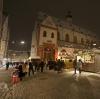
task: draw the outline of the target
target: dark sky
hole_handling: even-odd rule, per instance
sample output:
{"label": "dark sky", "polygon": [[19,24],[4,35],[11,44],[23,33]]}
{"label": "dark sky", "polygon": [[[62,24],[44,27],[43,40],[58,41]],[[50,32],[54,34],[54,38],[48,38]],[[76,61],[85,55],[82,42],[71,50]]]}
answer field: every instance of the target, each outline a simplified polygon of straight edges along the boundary
{"label": "dark sky", "polygon": [[4,3],[5,7],[5,8],[8,12],[10,17],[9,18],[10,30],[11,36],[11,40],[26,40],[27,42],[31,40],[31,34],[34,26],[34,22],[37,14],[39,11],[42,11],[47,13],[53,16],[55,16],[59,18],[64,18],[68,11],[70,10],[72,12],[73,18],[73,22],[80,26],[88,29],[92,31],[96,31],[94,33],[100,36],[100,17],[100,0],[3,0],[7,2]]}

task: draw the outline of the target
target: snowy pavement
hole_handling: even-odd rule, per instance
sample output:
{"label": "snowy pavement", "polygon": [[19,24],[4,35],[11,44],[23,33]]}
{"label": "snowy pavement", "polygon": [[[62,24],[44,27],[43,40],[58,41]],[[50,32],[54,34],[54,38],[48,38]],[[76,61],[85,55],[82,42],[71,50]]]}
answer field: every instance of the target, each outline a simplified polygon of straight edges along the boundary
{"label": "snowy pavement", "polygon": [[13,85],[5,98],[1,98],[4,99],[100,99],[100,74],[96,74],[87,72],[83,72],[81,75],[77,74],[78,75],[73,75],[73,71],[66,70],[62,73],[60,73],[58,74],[57,72],[50,70],[52,71],[47,71],[43,73],[37,73],[33,76],[29,77],[25,77],[22,82],[18,83],[17,85]]}

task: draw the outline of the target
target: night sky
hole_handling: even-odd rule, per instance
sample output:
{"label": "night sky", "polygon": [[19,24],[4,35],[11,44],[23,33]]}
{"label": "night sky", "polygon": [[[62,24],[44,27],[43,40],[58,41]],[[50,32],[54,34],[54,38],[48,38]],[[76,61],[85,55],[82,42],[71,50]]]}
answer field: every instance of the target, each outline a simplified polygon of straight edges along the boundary
{"label": "night sky", "polygon": [[70,10],[72,13],[73,19],[73,23],[74,23],[84,28],[88,29],[92,31],[97,35],[99,35],[99,39],[100,37],[100,18],[100,1],[98,0],[4,0],[4,7],[5,11],[7,11],[9,15],[9,19],[10,35],[11,36],[10,39],[11,41],[15,40],[16,41],[25,40],[26,42],[30,42],[31,40],[31,34],[34,28],[33,29],[37,13],[40,11],[46,12],[48,14],[62,19],[66,16],[68,11]]}

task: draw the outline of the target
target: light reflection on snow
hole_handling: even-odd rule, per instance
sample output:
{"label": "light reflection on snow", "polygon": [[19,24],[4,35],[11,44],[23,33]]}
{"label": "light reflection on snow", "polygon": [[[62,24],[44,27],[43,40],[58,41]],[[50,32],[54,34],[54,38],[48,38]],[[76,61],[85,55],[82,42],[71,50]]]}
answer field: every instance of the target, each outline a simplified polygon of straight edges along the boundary
{"label": "light reflection on snow", "polygon": [[[76,74],[76,75],[87,76],[93,75],[99,77],[100,77],[100,74],[98,73],[86,72],[82,71],[82,73],[80,75],[78,70],[77,69]],[[66,74],[74,75],[72,74],[74,74],[74,70],[67,70],[66,68],[65,72],[66,70]]]}

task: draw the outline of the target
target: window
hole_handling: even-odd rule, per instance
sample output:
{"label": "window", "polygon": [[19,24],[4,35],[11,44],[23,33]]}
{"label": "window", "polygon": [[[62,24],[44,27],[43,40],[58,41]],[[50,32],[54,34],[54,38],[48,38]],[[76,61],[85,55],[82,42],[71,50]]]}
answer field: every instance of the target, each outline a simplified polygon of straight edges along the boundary
{"label": "window", "polygon": [[69,36],[70,35],[66,34],[65,39],[66,42],[69,42]]}
{"label": "window", "polygon": [[77,43],[77,36],[74,36],[73,38],[73,42],[76,43]]}
{"label": "window", "polygon": [[84,44],[84,41],[82,37],[81,39],[81,43]]}
{"label": "window", "polygon": [[51,34],[51,38],[54,38],[54,33],[52,32]]}
{"label": "window", "polygon": [[43,33],[43,37],[46,37],[47,36],[47,32],[45,30]]}

